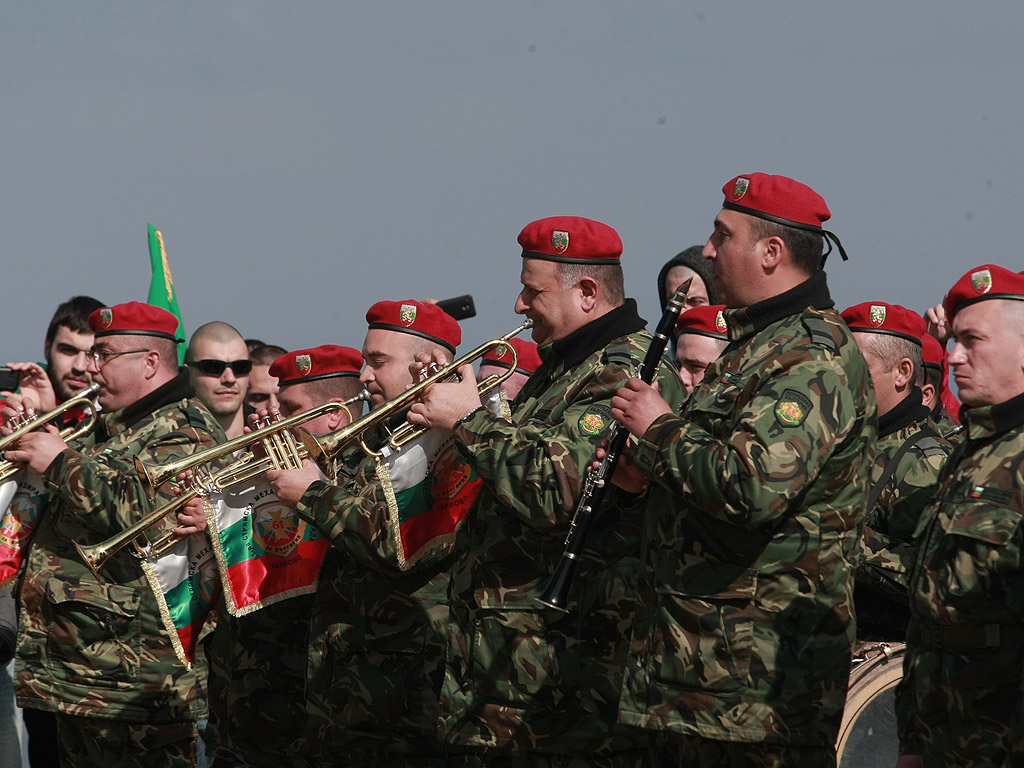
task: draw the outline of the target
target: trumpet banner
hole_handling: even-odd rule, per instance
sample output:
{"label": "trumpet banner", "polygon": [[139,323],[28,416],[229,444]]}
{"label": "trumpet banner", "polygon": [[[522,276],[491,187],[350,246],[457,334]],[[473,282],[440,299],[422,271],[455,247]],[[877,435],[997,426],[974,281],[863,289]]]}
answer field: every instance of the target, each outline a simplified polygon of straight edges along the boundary
{"label": "trumpet banner", "polygon": [[207,517],[220,574],[224,585],[227,609],[234,616],[242,616],[276,602],[315,591],[321,564],[329,544],[316,527],[308,524],[279,501],[263,475],[213,496],[208,502]]}
{"label": "trumpet banner", "polygon": [[187,667],[191,666],[199,633],[218,600],[221,590],[221,582],[212,546],[204,533],[198,533],[183,537],[172,547],[158,557],[147,555],[142,562],[143,570],[157,599],[161,617],[178,657]]}
{"label": "trumpet banner", "polygon": [[0,588],[6,586],[18,576],[34,529],[47,504],[48,493],[40,475],[23,468],[0,485],[0,509],[3,513],[0,522]]}

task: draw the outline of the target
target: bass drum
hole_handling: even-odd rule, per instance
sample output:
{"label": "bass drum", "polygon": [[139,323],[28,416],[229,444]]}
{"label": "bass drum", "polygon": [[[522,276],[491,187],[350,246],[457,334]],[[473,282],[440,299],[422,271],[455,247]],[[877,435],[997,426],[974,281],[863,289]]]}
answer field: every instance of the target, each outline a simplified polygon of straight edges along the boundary
{"label": "bass drum", "polygon": [[899,746],[895,708],[895,688],[903,674],[903,661],[906,647],[904,643],[864,643],[855,650],[847,698],[837,746],[838,768],[871,768],[896,764]]}

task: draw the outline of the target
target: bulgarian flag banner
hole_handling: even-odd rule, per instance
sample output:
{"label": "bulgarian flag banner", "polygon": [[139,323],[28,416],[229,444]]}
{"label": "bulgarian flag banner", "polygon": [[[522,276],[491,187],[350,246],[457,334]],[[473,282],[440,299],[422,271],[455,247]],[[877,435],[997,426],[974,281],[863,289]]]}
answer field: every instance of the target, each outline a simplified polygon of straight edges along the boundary
{"label": "bulgarian flag banner", "polygon": [[455,532],[469,510],[480,489],[481,481],[457,449],[452,435],[431,429],[402,448],[401,452],[387,453],[377,460],[377,476],[382,485],[391,514],[388,516],[389,534],[397,554],[399,569],[406,570],[430,554],[449,549],[454,541]]}
{"label": "bulgarian flag banner", "polygon": [[207,518],[218,566],[225,589],[225,601],[232,616],[241,616],[283,600],[315,591],[321,564],[328,548],[328,542],[314,525],[309,525],[279,501],[264,477],[260,476],[214,495],[208,500]]}
{"label": "bulgarian flag banner", "polygon": [[40,475],[23,468],[0,485],[0,554],[0,589],[17,578],[33,531],[47,504],[48,494]]}
{"label": "bulgarian flag banner", "polygon": [[[178,318],[177,336],[181,339],[186,339],[185,332],[174,288],[172,276],[167,257],[162,234],[151,225],[147,224],[148,232],[149,251],[152,269],[152,274],[147,303],[168,310]],[[178,344],[179,365],[184,364],[185,348],[184,344]]]}
{"label": "bulgarian flag banner", "polygon": [[170,549],[157,557],[151,555],[144,558],[141,565],[156,597],[164,625],[170,636],[177,656],[190,669],[199,633],[208,616],[215,606],[220,594],[221,585],[213,550],[204,533],[183,537]]}

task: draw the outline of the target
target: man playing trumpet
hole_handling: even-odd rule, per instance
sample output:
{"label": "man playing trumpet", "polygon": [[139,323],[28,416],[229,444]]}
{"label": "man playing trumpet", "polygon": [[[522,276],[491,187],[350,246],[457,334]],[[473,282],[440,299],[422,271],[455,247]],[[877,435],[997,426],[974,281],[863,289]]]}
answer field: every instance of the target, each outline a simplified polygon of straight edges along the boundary
{"label": "man playing trumpet", "polygon": [[[141,303],[131,302],[93,311],[88,320],[95,336],[88,371],[100,385],[99,400],[103,410],[93,447],[68,448],[53,426],[27,434],[5,455],[41,473],[50,491],[50,507],[38,525],[21,588],[21,606],[16,683],[20,706],[56,712],[63,766],[194,766],[196,759],[196,720],[200,715],[196,673],[180,663],[162,626],[155,598],[136,559],[125,551],[109,560],[102,580],[95,577],[75,553],[74,542],[94,543],[106,540],[172,497],[165,491],[150,502],[131,462],[134,455],[159,464],[209,446],[225,438],[213,417],[194,399],[187,373],[177,365],[176,318],[167,311]],[[8,421],[21,405],[12,398],[2,415]],[[184,535],[198,529],[189,524],[175,529]]]}

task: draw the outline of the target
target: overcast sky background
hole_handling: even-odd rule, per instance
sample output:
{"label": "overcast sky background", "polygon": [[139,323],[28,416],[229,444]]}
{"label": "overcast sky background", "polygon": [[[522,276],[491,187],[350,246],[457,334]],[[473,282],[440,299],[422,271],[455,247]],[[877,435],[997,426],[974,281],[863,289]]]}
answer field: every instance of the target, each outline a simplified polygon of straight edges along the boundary
{"label": "overcast sky background", "polygon": [[582,215],[608,222],[622,235],[627,289],[652,325],[658,319],[655,280],[659,267],[679,250],[707,239],[726,179],[743,172],[783,173],[809,184],[824,196],[851,261],[829,258],[829,279],[839,308],[874,298],[922,309],[937,302],[963,271],[987,261],[1021,269],[1023,9],[1018,2],[651,2],[297,2],[149,3],[38,2],[0,5],[0,260],[2,279],[0,360],[40,359],[46,324],[57,303],[80,292],[110,303],[146,299],[150,275],[145,225],[154,224],[164,236],[187,332],[215,318],[235,324],[244,335],[293,348],[335,343],[361,346],[366,308],[377,300],[473,294],[479,315],[463,323],[464,344],[473,346],[518,325],[513,309],[521,261],[515,237],[526,222],[549,215]]}

